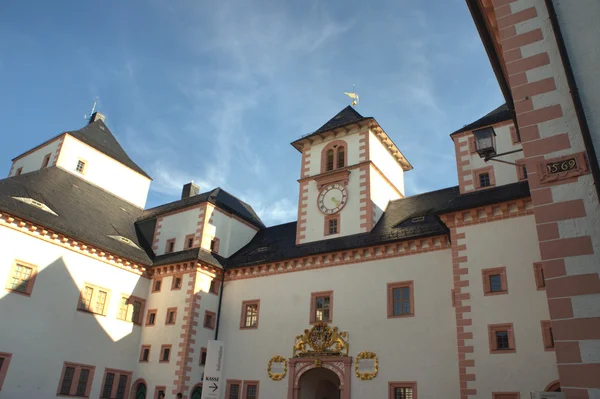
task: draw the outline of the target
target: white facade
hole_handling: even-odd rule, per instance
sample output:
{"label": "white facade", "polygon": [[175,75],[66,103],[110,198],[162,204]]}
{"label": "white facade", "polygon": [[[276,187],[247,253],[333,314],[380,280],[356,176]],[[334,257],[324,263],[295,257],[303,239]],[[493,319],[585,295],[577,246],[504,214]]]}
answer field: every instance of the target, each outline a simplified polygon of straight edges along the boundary
{"label": "white facade", "polygon": [[22,174],[34,171],[41,169],[46,156],[50,155],[48,166],[52,166],[55,161],[62,144],[63,137],[59,136],[53,140],[42,145],[37,148],[18,157],[14,160],[8,176],[15,176],[18,170]]}

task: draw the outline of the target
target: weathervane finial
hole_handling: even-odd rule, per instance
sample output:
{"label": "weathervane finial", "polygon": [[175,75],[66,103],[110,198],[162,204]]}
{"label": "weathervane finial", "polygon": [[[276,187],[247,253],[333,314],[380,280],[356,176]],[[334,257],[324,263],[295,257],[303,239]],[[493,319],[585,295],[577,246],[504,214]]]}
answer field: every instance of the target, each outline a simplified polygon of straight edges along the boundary
{"label": "weathervane finial", "polygon": [[99,97],[96,97],[93,104],[91,111],[89,114],[84,115],[84,119],[89,119],[94,114],[96,106],[97,106],[98,98]]}
{"label": "weathervane finial", "polygon": [[352,106],[356,106],[359,102],[359,96],[356,92],[355,89],[355,85],[353,85],[353,89],[352,92],[345,92],[343,93],[352,99],[352,103],[351,104]]}

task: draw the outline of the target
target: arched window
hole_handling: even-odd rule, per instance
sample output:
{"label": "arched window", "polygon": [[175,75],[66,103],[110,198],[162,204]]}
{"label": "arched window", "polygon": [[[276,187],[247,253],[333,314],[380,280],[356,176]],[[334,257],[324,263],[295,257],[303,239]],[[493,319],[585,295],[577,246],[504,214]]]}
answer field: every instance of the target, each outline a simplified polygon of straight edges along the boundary
{"label": "arched window", "polygon": [[333,149],[331,149],[327,151],[326,158],[326,171],[329,171],[334,169],[334,153]]}
{"label": "arched window", "polygon": [[192,390],[191,399],[201,399],[202,395],[202,384],[199,384]]}
{"label": "arched window", "polygon": [[137,386],[135,395],[135,399],[145,399],[146,397],[146,385],[142,382],[140,382]]}
{"label": "arched window", "polygon": [[345,166],[345,149],[343,146],[339,146],[337,150],[337,168],[341,168]]}

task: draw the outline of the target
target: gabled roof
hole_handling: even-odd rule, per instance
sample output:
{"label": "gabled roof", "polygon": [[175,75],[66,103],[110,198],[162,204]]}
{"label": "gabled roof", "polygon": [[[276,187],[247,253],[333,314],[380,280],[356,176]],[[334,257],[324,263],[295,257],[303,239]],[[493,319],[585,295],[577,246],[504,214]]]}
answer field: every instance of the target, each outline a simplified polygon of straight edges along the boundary
{"label": "gabled roof", "polygon": [[205,202],[209,202],[216,206],[241,218],[260,229],[265,227],[260,218],[249,204],[242,201],[219,187],[210,191],[176,201],[153,208],[144,211],[138,221],[140,222],[157,217],[163,214],[182,209]]}
{"label": "gabled roof", "polygon": [[366,118],[361,115],[351,106],[347,106],[332,118],[313,133],[314,134],[327,131],[332,130],[339,127],[365,119],[370,119],[370,117]]}
{"label": "gabled roof", "polygon": [[[492,204],[530,196],[528,182],[520,182],[461,195],[458,186],[451,187],[389,202],[387,209],[371,232],[313,242],[299,245],[295,244],[297,223],[293,222],[264,229],[258,232],[249,243],[230,257],[221,262],[227,268],[231,268],[278,261],[316,254],[356,248],[371,245],[417,238],[448,234],[449,230],[440,219],[439,215],[454,211]],[[412,220],[422,216],[422,220]]]}
{"label": "gabled roof", "polygon": [[102,120],[97,120],[76,131],[66,132],[69,134],[79,140],[121,163],[124,165],[150,179],[152,178],[134,162],[131,159],[123,149],[112,133]]}
{"label": "gabled roof", "polygon": [[501,122],[513,119],[513,116],[507,105],[508,104],[503,104],[479,119],[450,134],[451,136],[462,132],[469,131],[482,127],[489,126]]}
{"label": "gabled roof", "polygon": [[[0,180],[0,211],[41,225],[60,234],[74,238],[81,242],[98,247],[103,250],[145,265],[151,265],[151,259],[142,248],[135,229],[134,222],[141,215],[142,210],[102,189],[87,182],[74,175],[56,167],[52,167]],[[48,206],[56,215],[15,199],[13,197],[30,198]],[[132,241],[139,249],[110,237],[110,235],[124,237]]]}

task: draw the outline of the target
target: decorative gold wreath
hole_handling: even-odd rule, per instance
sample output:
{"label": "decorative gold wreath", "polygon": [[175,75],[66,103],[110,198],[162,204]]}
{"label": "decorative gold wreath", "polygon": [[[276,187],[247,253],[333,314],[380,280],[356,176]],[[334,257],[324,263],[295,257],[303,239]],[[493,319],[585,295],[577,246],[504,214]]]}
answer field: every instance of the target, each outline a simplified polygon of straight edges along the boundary
{"label": "decorative gold wreath", "polygon": [[[355,372],[356,376],[362,380],[370,380],[376,377],[378,373],[378,359],[376,354],[372,352],[367,351],[363,351],[358,354],[355,361]],[[362,359],[374,359],[374,372],[365,372],[363,373],[359,372],[359,361]]]}
{"label": "decorative gold wreath", "polygon": [[[269,377],[270,378],[275,381],[277,381],[281,380],[286,376],[287,372],[287,361],[284,357],[280,356],[274,356],[269,360],[268,365],[268,369],[267,369]],[[273,362],[278,363],[283,363],[284,365],[284,370],[282,374],[280,373],[275,374],[271,372],[271,367]]]}

